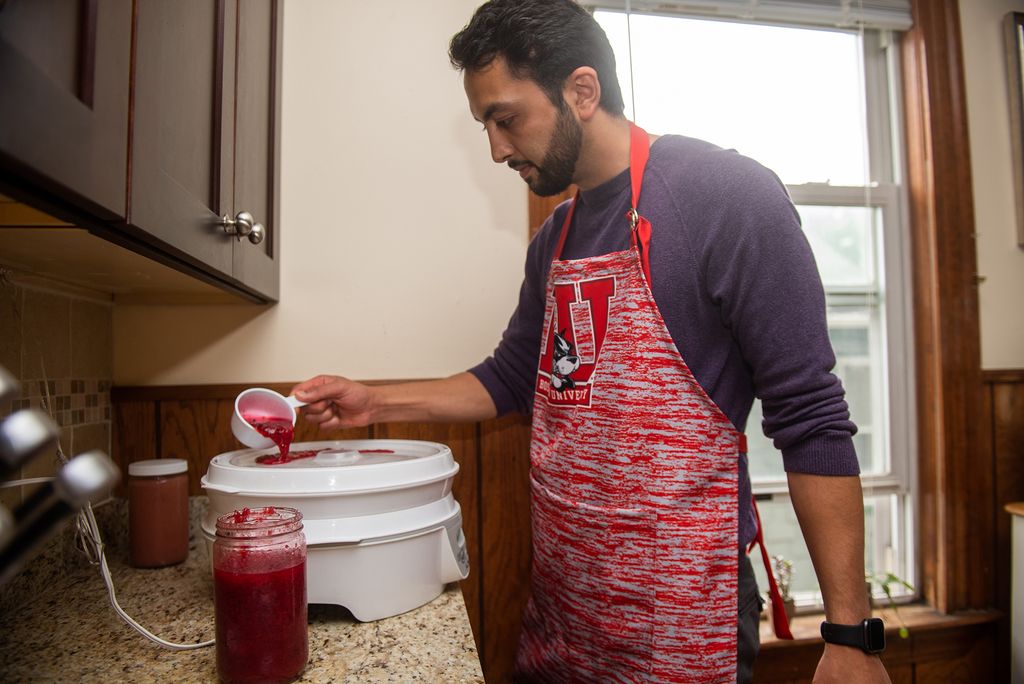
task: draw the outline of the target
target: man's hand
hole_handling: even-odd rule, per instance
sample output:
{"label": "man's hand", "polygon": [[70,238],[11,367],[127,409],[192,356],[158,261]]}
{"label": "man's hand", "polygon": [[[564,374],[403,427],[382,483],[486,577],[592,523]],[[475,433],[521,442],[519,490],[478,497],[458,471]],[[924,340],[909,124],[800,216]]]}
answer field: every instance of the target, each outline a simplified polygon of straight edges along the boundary
{"label": "man's hand", "polygon": [[308,404],[302,411],[307,421],[319,425],[321,431],[328,431],[340,428],[362,427],[372,422],[373,411],[372,388],[339,376],[320,375],[292,387],[291,394]]}
{"label": "man's hand", "polygon": [[470,373],[464,372],[443,379],[370,386],[338,376],[320,375],[296,385],[291,393],[308,404],[302,412],[310,422],[319,424],[321,430],[358,427],[385,422],[457,422],[478,421],[493,418],[498,414],[494,403],[484,386]]}
{"label": "man's hand", "polygon": [[813,680],[813,684],[891,684],[891,681],[878,655],[869,655],[858,649],[847,646],[825,644],[825,650],[816,670]]}

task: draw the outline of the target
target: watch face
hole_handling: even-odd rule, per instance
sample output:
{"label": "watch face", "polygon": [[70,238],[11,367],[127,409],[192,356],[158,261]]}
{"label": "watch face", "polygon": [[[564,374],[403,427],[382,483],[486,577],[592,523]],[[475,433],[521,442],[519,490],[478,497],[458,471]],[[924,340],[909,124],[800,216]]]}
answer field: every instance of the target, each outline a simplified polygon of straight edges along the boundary
{"label": "watch face", "polygon": [[865,650],[873,653],[882,651],[885,647],[884,622],[878,618],[872,618],[864,621]]}

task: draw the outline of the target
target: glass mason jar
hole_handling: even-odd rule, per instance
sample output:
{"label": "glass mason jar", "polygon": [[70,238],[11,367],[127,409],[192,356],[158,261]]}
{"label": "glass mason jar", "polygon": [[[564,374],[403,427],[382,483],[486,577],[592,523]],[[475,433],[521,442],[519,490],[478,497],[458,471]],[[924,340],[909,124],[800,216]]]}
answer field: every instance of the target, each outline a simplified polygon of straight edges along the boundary
{"label": "glass mason jar", "polygon": [[225,683],[248,682],[287,682],[301,673],[306,666],[308,654],[306,571],[306,543],[302,528],[302,515],[297,509],[284,507],[241,509],[217,518],[213,555],[217,668],[220,679]]}
{"label": "glass mason jar", "polygon": [[187,461],[183,459],[167,458],[130,462],[128,469],[130,560],[135,567],[148,568],[170,565],[186,561],[189,551],[189,511]]}

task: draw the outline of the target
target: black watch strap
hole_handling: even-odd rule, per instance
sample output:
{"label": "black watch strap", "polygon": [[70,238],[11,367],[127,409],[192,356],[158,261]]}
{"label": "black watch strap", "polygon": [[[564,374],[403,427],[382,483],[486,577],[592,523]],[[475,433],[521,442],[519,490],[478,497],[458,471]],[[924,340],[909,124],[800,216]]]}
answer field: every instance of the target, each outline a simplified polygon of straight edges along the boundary
{"label": "black watch strap", "polygon": [[858,648],[869,654],[876,654],[882,652],[885,647],[884,622],[879,618],[869,618],[856,625],[844,625],[825,622],[821,622],[821,637],[828,643]]}

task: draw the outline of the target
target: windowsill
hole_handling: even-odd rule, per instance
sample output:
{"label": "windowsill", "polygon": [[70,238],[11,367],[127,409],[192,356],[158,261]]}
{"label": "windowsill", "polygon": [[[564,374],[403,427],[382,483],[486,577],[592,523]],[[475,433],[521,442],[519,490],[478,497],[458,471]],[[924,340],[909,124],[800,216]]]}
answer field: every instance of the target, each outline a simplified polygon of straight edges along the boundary
{"label": "windowsill", "polygon": [[[997,621],[1003,617],[1002,612],[995,610],[964,611],[952,614],[943,614],[924,604],[911,604],[898,607],[898,615],[890,608],[876,608],[872,614],[885,620],[887,641],[891,644],[900,640],[898,632],[901,623],[907,627],[911,636],[916,632],[944,630]],[[761,648],[766,650],[784,648],[816,642],[821,643],[820,624],[825,617],[822,613],[795,616],[790,626],[794,641],[780,640],[775,637],[771,624],[770,618],[761,620],[760,625]],[[769,615],[770,610],[767,606],[764,615]]]}

